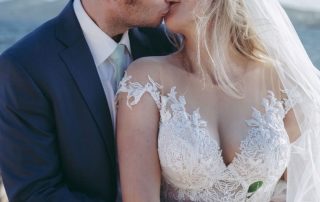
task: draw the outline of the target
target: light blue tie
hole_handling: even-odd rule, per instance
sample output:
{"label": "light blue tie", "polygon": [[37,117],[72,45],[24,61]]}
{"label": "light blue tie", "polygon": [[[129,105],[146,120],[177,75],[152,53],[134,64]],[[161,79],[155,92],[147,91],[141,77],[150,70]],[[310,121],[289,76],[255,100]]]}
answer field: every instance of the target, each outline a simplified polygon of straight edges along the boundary
{"label": "light blue tie", "polygon": [[124,72],[132,61],[130,54],[126,46],[122,44],[118,44],[118,45],[114,51],[109,57],[108,59],[112,65],[114,69],[114,73],[112,79],[114,93],[116,93],[120,82],[124,74]]}

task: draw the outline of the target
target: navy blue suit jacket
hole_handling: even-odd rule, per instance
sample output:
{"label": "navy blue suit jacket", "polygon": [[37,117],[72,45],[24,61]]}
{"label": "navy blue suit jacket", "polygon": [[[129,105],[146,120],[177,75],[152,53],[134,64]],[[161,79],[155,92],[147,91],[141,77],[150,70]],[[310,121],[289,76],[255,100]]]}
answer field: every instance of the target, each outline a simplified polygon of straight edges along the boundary
{"label": "navy blue suit jacket", "polygon": [[[0,163],[4,184],[10,201],[34,201],[38,202],[53,201],[61,202],[86,201],[115,201],[117,186],[114,131],[105,95],[91,54],[73,9],[71,0],[60,15],[44,24],[3,53],[0,57]],[[148,28],[136,28],[129,31],[133,59],[149,55],[164,55],[174,51],[161,28],[154,29]]]}

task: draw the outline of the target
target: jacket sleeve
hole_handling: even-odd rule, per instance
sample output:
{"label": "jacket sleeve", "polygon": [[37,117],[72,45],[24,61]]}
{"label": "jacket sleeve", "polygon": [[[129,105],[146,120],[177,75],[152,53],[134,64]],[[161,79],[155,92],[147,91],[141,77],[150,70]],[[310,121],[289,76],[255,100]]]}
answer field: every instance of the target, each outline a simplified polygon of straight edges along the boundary
{"label": "jacket sleeve", "polygon": [[9,200],[13,202],[18,201],[38,202],[43,201],[71,202],[80,201],[102,201],[102,200],[91,197],[84,193],[72,192],[64,182],[60,163],[59,162],[59,153],[57,147],[56,133],[53,110],[49,100],[46,96],[28,74],[28,72],[21,66],[14,63],[10,56],[1,55],[0,58],[0,164],[1,172],[6,190]]}

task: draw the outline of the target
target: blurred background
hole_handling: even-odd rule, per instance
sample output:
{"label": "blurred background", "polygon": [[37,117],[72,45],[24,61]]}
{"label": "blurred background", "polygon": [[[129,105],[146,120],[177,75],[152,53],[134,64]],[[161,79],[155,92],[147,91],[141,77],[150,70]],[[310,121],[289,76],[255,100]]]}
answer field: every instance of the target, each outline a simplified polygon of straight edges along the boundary
{"label": "blurred background", "polygon": [[[0,0],[0,54],[27,33],[31,31],[47,20],[57,15],[68,1],[69,0]],[[280,0],[285,8],[295,27],[311,59],[316,67],[320,68],[320,0]],[[1,184],[1,177],[0,179],[0,202],[6,202],[5,192]]]}

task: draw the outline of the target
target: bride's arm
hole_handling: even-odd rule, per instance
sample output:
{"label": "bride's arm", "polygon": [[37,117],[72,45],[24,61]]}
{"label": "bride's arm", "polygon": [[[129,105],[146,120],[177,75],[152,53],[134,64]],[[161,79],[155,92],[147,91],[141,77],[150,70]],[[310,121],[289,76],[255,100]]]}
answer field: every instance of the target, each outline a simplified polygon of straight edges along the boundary
{"label": "bride's arm", "polygon": [[292,143],[298,139],[300,135],[300,129],[294,113],[294,110],[292,109],[290,109],[287,113],[284,119],[284,121],[285,127],[289,137],[291,143]]}
{"label": "bride's arm", "polygon": [[[291,110],[289,110],[284,119],[284,121],[285,127],[289,137],[291,143],[295,141],[299,137],[300,133],[300,130],[296,119],[292,108]],[[286,169],[282,176],[280,180],[287,181],[287,169]]]}
{"label": "bride's arm", "polygon": [[[291,143],[292,143],[298,139],[300,135],[300,131],[299,126],[294,113],[294,110],[291,108],[287,113],[284,119],[284,122],[285,128],[287,132]],[[287,169],[286,169],[281,178],[281,180],[287,181]]]}
{"label": "bride's arm", "polygon": [[118,99],[117,126],[117,144],[120,173],[120,180],[123,202],[155,202],[160,201],[160,195],[161,173],[159,159],[157,149],[157,140],[159,124],[159,112],[156,104],[150,93],[145,92],[135,105],[130,109],[127,105],[127,93],[120,93]]}
{"label": "bride's arm", "polygon": [[123,201],[138,202],[160,201],[160,182],[161,180],[159,160],[157,150],[157,140],[159,117],[157,106],[155,104],[150,95],[144,94],[144,95],[140,102],[130,110],[126,104],[126,98],[124,95],[120,95],[119,100],[119,104],[117,120],[117,137],[118,155],[120,171],[120,178]]}
{"label": "bride's arm", "polygon": [[[295,116],[294,111],[291,107],[286,114],[284,120],[284,122],[285,128],[287,132],[291,143],[295,141],[299,138],[300,134],[300,130]],[[271,202],[284,202],[286,201],[287,189],[287,169],[286,169],[276,186],[272,197]],[[288,99],[286,96],[285,99]]]}

